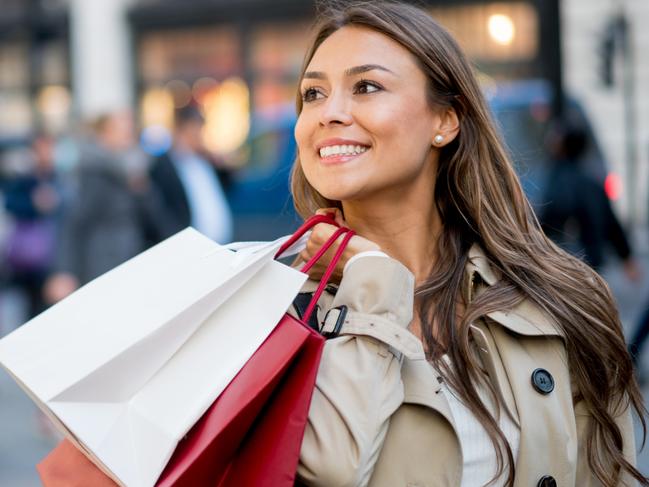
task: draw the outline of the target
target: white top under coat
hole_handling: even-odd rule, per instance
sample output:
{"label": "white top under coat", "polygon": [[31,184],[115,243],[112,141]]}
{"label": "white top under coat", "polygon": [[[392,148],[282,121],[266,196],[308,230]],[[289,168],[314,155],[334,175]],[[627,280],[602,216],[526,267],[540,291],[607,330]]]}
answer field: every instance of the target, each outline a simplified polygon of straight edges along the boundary
{"label": "white top under coat", "polygon": [[[497,465],[497,459],[495,450],[486,430],[473,414],[456,396],[450,389],[446,383],[442,383],[442,390],[446,397],[453,416],[456,431],[461,446],[463,457],[463,469],[461,487],[473,487],[486,485],[495,476]],[[506,438],[515,460],[517,457],[520,441],[520,430],[501,406],[498,421],[499,426]],[[489,393],[482,387],[478,387],[478,393],[481,399],[491,414],[495,414],[496,409]],[[491,485],[498,487],[505,485],[507,470]],[[444,355],[443,359],[449,362],[448,356]]]}

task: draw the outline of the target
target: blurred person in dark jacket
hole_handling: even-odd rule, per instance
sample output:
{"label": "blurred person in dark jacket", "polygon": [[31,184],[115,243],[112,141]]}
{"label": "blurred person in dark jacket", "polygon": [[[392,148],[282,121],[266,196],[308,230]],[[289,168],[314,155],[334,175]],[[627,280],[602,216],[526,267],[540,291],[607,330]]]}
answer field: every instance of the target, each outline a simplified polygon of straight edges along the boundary
{"label": "blurred person in dark jacket", "polygon": [[633,258],[630,245],[624,230],[614,212],[609,199],[602,184],[587,173],[582,166],[582,159],[587,147],[587,133],[579,127],[568,124],[557,125],[549,140],[550,152],[554,159],[554,166],[550,173],[540,213],[540,219],[546,234],[565,249],[580,256],[596,270],[601,270],[605,257],[607,248],[612,248],[622,261],[625,274],[632,280],[638,280],[640,273],[637,261]]}
{"label": "blurred person in dark jacket", "polygon": [[135,132],[132,114],[127,110],[99,116],[92,125],[92,135],[80,144],[79,161],[75,171],[70,201],[66,202],[60,234],[56,264],[56,272],[49,280],[46,287],[47,299],[53,303],[61,299],[77,288],[143,251],[145,247],[142,217],[142,201],[147,187],[131,162],[135,151]]}
{"label": "blurred person in dark jacket", "polygon": [[5,187],[5,207],[13,222],[6,244],[5,253],[5,265],[9,275],[9,283],[16,286],[24,291],[29,301],[29,316],[33,317],[44,309],[43,286],[52,266],[55,248],[57,220],[60,215],[61,199],[61,187],[55,170],[54,157],[55,139],[46,133],[37,133],[31,138],[30,149],[32,166],[25,173],[16,175],[8,180]]}
{"label": "blurred person in dark jacket", "polygon": [[150,179],[161,206],[162,216],[158,218],[157,233],[151,237],[152,243],[162,240],[190,225],[212,239],[220,243],[230,242],[232,235],[232,215],[226,196],[227,180],[227,172],[222,169],[222,163],[207,151],[203,143],[203,133],[204,120],[199,110],[191,105],[176,111],[172,147],[168,152],[160,156],[153,162],[150,172]]}
{"label": "blurred person in dark jacket", "polygon": [[[629,343],[629,350],[634,364],[637,368],[643,350],[649,335],[649,303],[648,303],[636,326],[632,337]],[[642,383],[646,383],[648,379],[649,379],[645,373],[642,373],[638,375]]]}

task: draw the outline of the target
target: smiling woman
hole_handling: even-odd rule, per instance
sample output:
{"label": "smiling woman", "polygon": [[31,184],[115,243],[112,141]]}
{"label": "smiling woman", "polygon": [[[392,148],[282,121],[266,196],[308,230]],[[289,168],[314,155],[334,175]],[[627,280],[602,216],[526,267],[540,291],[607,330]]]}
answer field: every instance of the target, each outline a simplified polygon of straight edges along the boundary
{"label": "smiling woman", "polygon": [[[295,133],[299,152],[292,175],[292,191],[297,209],[305,218],[317,212],[334,212],[338,223],[356,231],[335,271],[339,284],[319,301],[321,330],[329,337],[322,359],[301,452],[298,476],[302,484],[329,486],[463,486],[492,485],[525,486],[649,484],[635,466],[635,445],[630,412],[645,413],[623,338],[619,318],[607,286],[594,271],[556,247],[543,234],[515,174],[468,62],[452,37],[422,10],[403,3],[358,1],[336,4],[322,13],[304,63],[297,102],[298,116]],[[308,260],[334,232],[333,225],[317,225],[301,257]],[[310,270],[311,277],[319,278],[327,262]]]}

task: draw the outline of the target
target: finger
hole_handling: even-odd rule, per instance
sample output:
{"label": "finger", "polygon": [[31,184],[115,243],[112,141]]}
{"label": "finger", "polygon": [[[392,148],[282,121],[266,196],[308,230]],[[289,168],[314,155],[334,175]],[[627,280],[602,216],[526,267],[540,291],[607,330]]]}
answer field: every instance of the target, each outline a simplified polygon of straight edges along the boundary
{"label": "finger", "polygon": [[346,222],[345,222],[343,214],[341,210],[337,208],[336,207],[335,219],[336,223],[341,226],[346,226]]}
{"label": "finger", "polygon": [[329,224],[323,223],[319,223],[313,227],[311,234],[310,239],[317,243],[321,245],[325,243],[334,233],[338,229],[334,226]]}
{"label": "finger", "polygon": [[316,211],[316,215],[333,216],[337,210],[338,209],[334,207],[330,207],[328,208],[321,208],[317,210]]}
{"label": "finger", "polygon": [[306,243],[304,252],[308,254],[310,256],[314,255],[317,250],[321,247],[321,245],[313,240],[314,239],[309,239]]}
{"label": "finger", "polygon": [[303,262],[307,262],[310,260],[311,256],[311,254],[307,251],[309,250],[304,250],[299,253],[299,257]]}
{"label": "finger", "polygon": [[344,224],[344,219],[342,213],[340,209],[335,207],[331,207],[329,208],[322,208],[317,210],[315,214],[328,216],[333,218],[339,226]]}

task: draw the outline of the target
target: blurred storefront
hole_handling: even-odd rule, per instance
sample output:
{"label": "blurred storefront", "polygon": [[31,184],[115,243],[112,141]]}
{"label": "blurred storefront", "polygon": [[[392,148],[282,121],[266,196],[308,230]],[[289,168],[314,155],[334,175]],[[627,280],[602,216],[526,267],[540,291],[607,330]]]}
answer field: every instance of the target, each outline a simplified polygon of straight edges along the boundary
{"label": "blurred storefront", "polygon": [[[3,5],[0,34],[0,136],[22,135],[41,125],[55,132],[72,127],[72,122],[84,121],[112,108],[132,107],[139,118],[142,147],[154,157],[170,147],[174,109],[191,104],[199,106],[206,118],[204,137],[207,147],[220,156],[235,170],[235,186],[230,199],[236,214],[291,214],[287,183],[295,151],[292,129],[295,121],[295,96],[296,84],[315,11],[315,2],[308,0],[91,0],[6,0]],[[561,91],[561,66],[559,34],[558,0],[428,0],[429,11],[456,36],[476,66],[486,91],[493,94],[499,82],[515,79],[544,79],[555,93]],[[546,97],[544,108],[534,113],[548,118],[559,97]]]}
{"label": "blurred storefront", "polygon": [[[170,128],[172,108],[195,102],[204,109],[208,120],[206,138],[215,152],[230,153],[251,136],[262,134],[273,124],[288,124],[293,113],[295,85],[314,12],[313,2],[306,0],[124,0],[116,2],[93,1],[95,11],[100,4],[119,3],[131,34],[127,51],[130,61],[134,103],[144,129],[154,127],[148,133],[152,151],[156,149],[156,137],[164,144],[162,128]],[[23,134],[40,125],[57,132],[67,127],[73,113],[82,118],[89,115],[80,100],[84,81],[72,77],[72,67],[78,72],[84,46],[71,45],[85,42],[75,37],[76,26],[68,17],[88,15],[89,10],[79,7],[89,2],[73,0],[5,0],[0,18],[0,134]],[[428,1],[432,13],[458,37],[469,55],[477,64],[487,85],[493,80],[537,77],[559,79],[559,62],[549,70],[540,47],[558,44],[558,31],[544,27],[543,6],[557,0],[465,1]],[[106,48],[119,47],[116,39],[113,46],[108,41]],[[107,97],[112,90],[107,86],[103,91]]]}
{"label": "blurred storefront", "polygon": [[[313,17],[313,3],[308,1],[204,1],[150,0],[140,2],[131,9],[129,17],[133,28],[136,57],[136,91],[143,126],[151,128],[152,150],[156,150],[155,137],[159,137],[162,148],[164,141],[160,127],[169,127],[173,108],[190,103],[198,103],[204,108],[208,121],[207,134],[219,135],[208,139],[214,150],[226,153],[240,145],[251,133],[291,116],[294,103],[296,81],[308,37],[306,33]],[[430,1],[430,10],[460,41],[470,57],[476,62],[485,84],[512,78],[546,78],[560,90],[560,56],[538,47],[559,45],[558,18],[547,13],[548,5],[557,1],[518,0],[501,2],[469,1]],[[557,25],[544,25],[550,21]]]}

